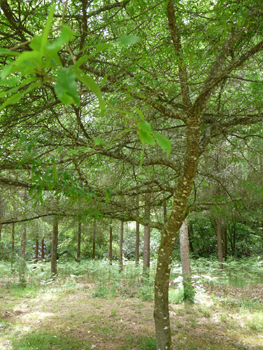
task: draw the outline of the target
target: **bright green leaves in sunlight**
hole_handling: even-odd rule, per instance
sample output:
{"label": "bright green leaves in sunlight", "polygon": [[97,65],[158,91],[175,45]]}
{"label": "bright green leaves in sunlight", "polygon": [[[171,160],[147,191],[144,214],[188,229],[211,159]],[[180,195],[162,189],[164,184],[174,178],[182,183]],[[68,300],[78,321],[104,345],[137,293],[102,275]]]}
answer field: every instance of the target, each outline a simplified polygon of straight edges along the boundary
{"label": "bright green leaves in sunlight", "polygon": [[115,41],[114,44],[121,45],[133,45],[140,41],[140,37],[132,35],[125,35],[123,36],[122,36]]}
{"label": "bright green leaves in sunlight", "polygon": [[61,102],[65,104],[65,105],[74,104],[80,105],[79,95],[78,92],[76,80],[76,76],[74,72],[71,68],[62,68],[57,71],[57,81],[55,87],[55,91],[57,95]]}
{"label": "bright green leaves in sunlight", "polygon": [[137,107],[136,110],[142,121],[137,123],[137,125],[140,141],[142,142],[143,146],[144,144],[155,145],[155,141],[156,141],[159,147],[165,152],[169,155],[171,151],[171,144],[169,140],[163,135],[162,135],[155,131],[152,131],[151,125],[146,121],[145,120],[142,112]]}
{"label": "bright green leaves in sunlight", "polygon": [[91,90],[91,92],[95,94],[99,101],[99,105],[102,111],[106,110],[105,109],[105,103],[102,97],[101,91],[97,83],[95,82],[93,78],[84,74],[79,70],[76,70],[76,74],[79,80]]}

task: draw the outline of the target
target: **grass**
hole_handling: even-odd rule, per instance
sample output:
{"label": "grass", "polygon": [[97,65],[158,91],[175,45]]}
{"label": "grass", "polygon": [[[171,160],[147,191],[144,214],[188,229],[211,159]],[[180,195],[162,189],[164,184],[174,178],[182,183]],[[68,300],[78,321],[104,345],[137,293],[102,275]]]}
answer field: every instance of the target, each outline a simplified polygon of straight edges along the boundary
{"label": "grass", "polygon": [[[8,350],[90,349],[103,350],[151,350],[156,348],[153,314],[153,291],[154,267],[148,280],[144,279],[140,267],[135,268],[134,263],[127,262],[121,275],[117,263],[110,268],[107,262],[84,261],[79,265],[74,262],[59,264],[59,277],[52,281],[49,276],[50,264],[41,264],[34,271],[29,263],[26,278],[28,284],[24,287],[18,284],[18,275],[16,271],[12,272],[9,264],[0,262],[0,331],[0,348]],[[183,302],[183,290],[179,282],[175,283],[180,273],[180,265],[176,266],[172,273],[169,294],[172,338],[176,349],[190,350],[203,348],[219,350],[248,349],[263,350],[263,317],[262,294],[262,266],[260,258],[241,260],[239,272],[237,263],[230,262],[223,271],[219,270],[216,262],[203,259],[192,262],[193,282],[196,292],[193,304]],[[239,274],[246,283],[236,283]]]}
{"label": "grass", "polygon": [[69,336],[65,335],[59,335],[48,333],[34,331],[24,335],[18,339],[15,336],[12,340],[13,350],[50,350],[54,349],[59,350],[87,350],[91,349],[91,345],[87,344],[84,344],[84,342],[77,339],[73,339],[69,334]]}

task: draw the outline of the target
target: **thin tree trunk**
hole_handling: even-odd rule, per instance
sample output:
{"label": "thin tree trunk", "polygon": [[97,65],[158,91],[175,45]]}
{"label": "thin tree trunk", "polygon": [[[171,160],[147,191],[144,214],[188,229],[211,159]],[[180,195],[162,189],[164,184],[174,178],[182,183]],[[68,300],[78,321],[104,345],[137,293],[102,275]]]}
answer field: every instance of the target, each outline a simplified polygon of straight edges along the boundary
{"label": "thin tree trunk", "polygon": [[[144,277],[149,278],[150,260],[150,227],[146,226],[144,226],[144,245],[143,264],[143,273]],[[146,219],[150,219],[150,196],[151,195],[147,194],[145,196],[145,217]]]}
{"label": "thin tree trunk", "polygon": [[221,223],[221,219],[219,216],[217,219],[217,237],[218,255],[218,259],[220,266],[221,269],[223,269],[223,253],[222,240]]}
{"label": "thin tree trunk", "polygon": [[228,250],[227,243],[227,225],[225,220],[223,227],[223,231],[224,245],[224,256],[226,262],[227,259]]}
{"label": "thin tree trunk", "polygon": [[0,242],[2,238],[2,224],[0,224]]}
{"label": "thin tree trunk", "polygon": [[44,246],[45,248],[44,241],[44,237],[41,242],[41,254],[42,262],[45,258],[45,249]]}
{"label": "thin tree trunk", "polygon": [[120,273],[123,269],[123,231],[124,225],[123,221],[121,221],[120,232],[120,236],[119,253],[119,271]]}
{"label": "thin tree trunk", "polygon": [[51,271],[52,277],[55,277],[57,274],[57,256],[58,238],[58,219],[56,216],[54,217],[53,228],[52,243],[51,262]]}
{"label": "thin tree trunk", "polygon": [[81,257],[81,223],[79,220],[78,227],[78,239],[77,254],[77,262],[80,263]]}
{"label": "thin tree trunk", "polygon": [[21,242],[20,255],[20,259],[19,276],[19,281],[22,285],[26,285],[25,274],[26,265],[25,260],[26,241],[26,224],[24,224],[24,225],[21,237]]}
{"label": "thin tree trunk", "polygon": [[191,282],[191,270],[190,263],[189,248],[188,227],[188,221],[186,217],[180,229],[180,252],[182,268],[183,280],[184,295],[184,299],[189,300],[193,300],[194,292]]}
{"label": "thin tree trunk", "polygon": [[12,223],[12,237],[11,250],[14,251],[14,247],[15,235],[15,223]]}
{"label": "thin tree trunk", "polygon": [[38,255],[39,243],[38,236],[38,232],[36,233],[35,248],[35,259],[34,263],[37,264],[38,262]]}
{"label": "thin tree trunk", "polygon": [[[139,264],[139,252],[140,236],[140,226],[138,222],[136,220],[136,238],[135,255],[135,263],[137,267]],[[137,196],[137,207],[138,207],[136,215],[139,216],[140,212],[139,205],[140,205],[139,200],[139,196]]]}
{"label": "thin tree trunk", "polygon": [[109,255],[110,265],[112,265],[112,239],[113,241],[112,234],[112,227],[110,223],[110,233],[109,248]]}
{"label": "thin tree trunk", "polygon": [[96,221],[94,218],[94,222],[93,237],[93,260],[95,260],[96,254]]}

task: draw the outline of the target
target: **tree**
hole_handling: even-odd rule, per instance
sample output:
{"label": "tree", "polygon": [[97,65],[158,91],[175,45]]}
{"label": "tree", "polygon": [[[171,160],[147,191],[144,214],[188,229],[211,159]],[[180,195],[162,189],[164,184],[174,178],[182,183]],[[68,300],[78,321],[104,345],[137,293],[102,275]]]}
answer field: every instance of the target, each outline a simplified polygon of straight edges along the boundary
{"label": "tree", "polygon": [[[16,168],[18,180],[5,173],[1,177],[1,182],[30,188],[35,194],[48,190],[81,200],[86,196],[86,214],[95,209],[105,217],[125,221],[134,220],[145,226],[154,227],[162,231],[155,281],[155,325],[158,350],[171,349],[171,332],[169,318],[168,297],[169,279],[174,245],[180,228],[191,203],[189,202],[199,163],[210,143],[221,135],[228,135],[231,139],[245,136],[248,126],[262,122],[262,100],[255,91],[259,87],[262,68],[262,14],[260,1],[244,1],[240,4],[224,1],[213,3],[205,1],[198,3],[189,0],[182,3],[175,3],[170,0],[163,4],[152,1],[131,1],[100,3],[83,1],[71,7],[71,12],[55,13],[56,23],[69,25],[48,33],[52,17],[52,8],[42,37],[33,37],[32,22],[36,33],[41,34],[41,22],[46,17],[50,3],[27,2],[22,4],[1,2],[4,19],[1,23],[1,32],[5,34],[4,25],[11,31],[1,38],[3,58],[1,78],[6,79],[2,91],[1,133],[4,147],[2,151],[3,171]],[[165,223],[138,216],[134,198],[149,192],[153,193],[152,208],[159,207],[166,198],[172,198],[173,202],[170,215]],[[114,178],[104,179],[103,171],[107,165],[114,170]],[[25,168],[30,170],[33,175],[25,180]],[[16,151],[9,152],[13,144],[17,145]],[[122,197],[131,199],[123,205]],[[12,80],[10,74],[17,74],[17,79]],[[73,39],[73,30],[78,34]],[[87,27],[93,35],[88,35]],[[32,101],[29,107],[28,98]]]}

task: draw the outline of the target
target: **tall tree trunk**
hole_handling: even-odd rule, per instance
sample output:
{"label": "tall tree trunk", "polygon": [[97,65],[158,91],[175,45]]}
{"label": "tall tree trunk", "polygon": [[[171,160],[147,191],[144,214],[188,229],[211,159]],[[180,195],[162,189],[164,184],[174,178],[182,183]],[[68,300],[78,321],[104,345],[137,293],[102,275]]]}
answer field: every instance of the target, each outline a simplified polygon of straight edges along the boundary
{"label": "tall tree trunk", "polygon": [[[136,238],[135,255],[135,263],[137,267],[139,264],[139,253],[140,237],[140,226],[138,222],[136,220]],[[139,200],[139,196],[137,196],[137,208],[138,206],[137,212],[137,216],[141,215],[140,214],[140,212],[139,205],[140,205]]]}
{"label": "tall tree trunk", "polygon": [[81,223],[79,220],[78,227],[78,239],[77,254],[77,262],[80,263],[81,257]]}
{"label": "tall tree trunk", "polygon": [[25,272],[26,266],[25,259],[26,241],[26,224],[25,222],[23,229],[21,237],[20,257],[19,275],[19,283],[25,286],[26,285]]}
{"label": "tall tree trunk", "polygon": [[113,241],[112,234],[112,224],[110,224],[110,232],[109,247],[109,255],[110,265],[112,265],[112,239]]}
{"label": "tall tree trunk", "polygon": [[94,218],[94,222],[93,235],[93,260],[95,260],[96,254],[96,221]]}
{"label": "tall tree trunk", "polygon": [[14,247],[15,235],[15,223],[12,223],[12,239],[11,246],[11,250],[14,251]]}
{"label": "tall tree trunk", "polygon": [[51,262],[51,273],[52,277],[55,277],[57,274],[57,256],[58,238],[58,219],[56,216],[54,217],[53,226],[52,243]]}
{"label": "tall tree trunk", "polygon": [[0,242],[2,238],[2,224],[0,224]]}
{"label": "tall tree trunk", "polygon": [[36,233],[35,244],[35,259],[34,263],[37,264],[38,262],[38,255],[39,243],[38,236],[38,232]]}
{"label": "tall tree trunk", "polygon": [[164,223],[167,221],[167,205],[166,200],[164,200],[163,205],[163,209]]}
{"label": "tall tree trunk", "polygon": [[223,226],[223,231],[224,247],[224,256],[226,262],[227,259],[228,250],[227,241],[227,224],[225,220]]}
{"label": "tall tree trunk", "polygon": [[189,242],[190,252],[193,253],[194,253],[193,242],[192,233],[193,235],[193,230],[192,225],[188,224],[188,230]]}
{"label": "tall tree trunk", "polygon": [[119,271],[120,273],[123,269],[123,233],[124,225],[123,221],[121,221],[120,232],[120,236],[119,253]]}
{"label": "tall tree trunk", "polygon": [[191,282],[191,271],[190,264],[189,247],[188,226],[188,221],[186,217],[180,229],[180,252],[182,268],[183,280],[184,295],[184,299],[191,300],[193,300],[194,292]]}
{"label": "tall tree trunk", "polygon": [[136,266],[140,265],[139,264],[139,253],[140,237],[140,226],[138,222],[136,222],[136,242],[135,253],[136,257],[135,255],[136,260],[135,261]]}
{"label": "tall tree trunk", "polygon": [[[218,254],[218,258],[219,264],[221,269],[223,269],[223,255],[222,236],[221,223],[221,219],[219,216],[216,221],[217,221],[217,240]],[[217,178],[219,175],[219,158],[217,153],[216,156],[215,163],[215,167]],[[219,183],[216,187],[216,192],[217,196],[220,196],[220,187]]]}
{"label": "tall tree trunk", "polygon": [[221,223],[221,219],[219,216],[216,221],[217,221],[217,237],[218,255],[218,259],[220,266],[221,269],[223,269],[223,253],[222,240]]}
{"label": "tall tree trunk", "polygon": [[41,242],[41,254],[42,262],[45,258],[45,250],[44,237]]}
{"label": "tall tree trunk", "polygon": [[[144,245],[143,264],[143,273],[144,277],[149,278],[150,260],[150,227],[146,226],[144,226]],[[150,196],[151,195],[147,194],[145,196],[145,217],[146,219],[150,219]]]}

